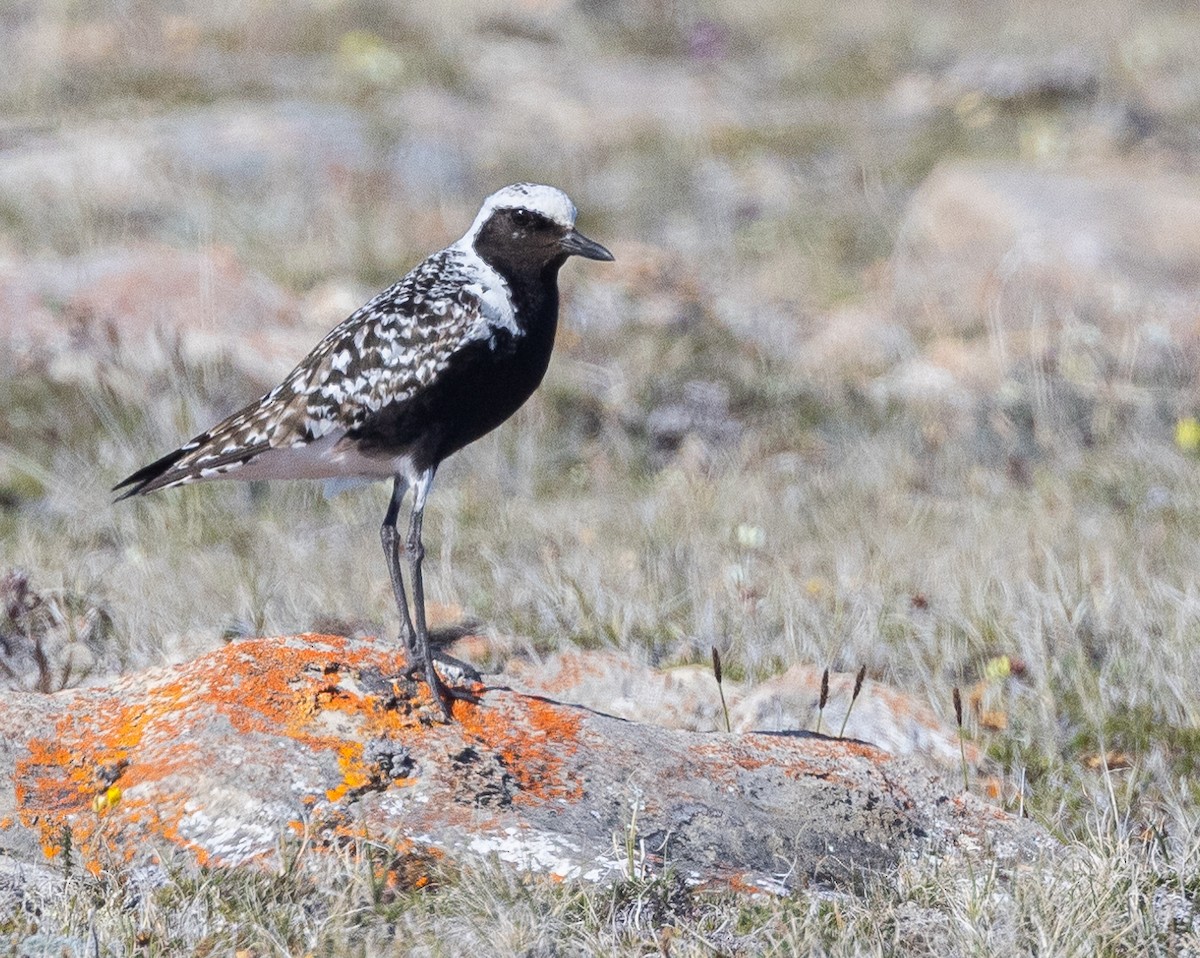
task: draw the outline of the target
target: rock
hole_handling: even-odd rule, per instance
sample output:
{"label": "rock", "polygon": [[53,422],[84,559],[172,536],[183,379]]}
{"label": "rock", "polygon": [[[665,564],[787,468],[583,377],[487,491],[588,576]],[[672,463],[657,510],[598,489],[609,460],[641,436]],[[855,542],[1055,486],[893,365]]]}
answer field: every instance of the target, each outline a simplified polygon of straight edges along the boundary
{"label": "rock", "polygon": [[[509,658],[502,670],[502,681],[523,692],[550,696],[559,701],[580,705],[631,721],[690,731],[714,731],[724,728],[720,699],[711,668],[698,666],[681,666],[663,670],[654,668],[627,655],[609,651],[569,649],[553,654],[539,661],[519,658]],[[744,694],[739,683],[725,680],[724,687],[727,702],[734,703]]]}
{"label": "rock", "polygon": [[1022,106],[1031,103],[1091,99],[1100,84],[1101,69],[1096,59],[1086,51],[1078,48],[1068,48],[1048,55],[1014,54],[1003,55],[969,56],[957,62],[946,74],[946,82],[960,95],[975,94],[1005,105]]}
{"label": "rock", "polygon": [[[1161,354],[1178,365],[1180,344],[1195,343],[1200,302],[1200,184],[1199,180],[1115,168],[1077,175],[1013,165],[949,163],[938,168],[914,196],[907,211],[894,255],[895,318],[919,336],[989,337],[996,363],[1001,367],[1028,356],[1042,357],[1059,351],[1064,336],[1073,341],[1093,334],[1102,337],[1111,360],[1123,368],[1148,363]],[[1164,338],[1176,347],[1164,350]]]}
{"label": "rock", "polygon": [[642,725],[503,688],[478,686],[479,703],[455,702],[455,723],[443,726],[424,687],[404,679],[404,661],[392,643],[306,635],[237,642],[183,665],[130,675],[112,684],[43,695],[11,693],[0,706],[0,848],[11,861],[58,865],[69,854],[72,867],[96,875],[156,867],[165,858],[217,867],[277,867],[289,848],[340,853],[367,835],[376,849],[390,845],[395,867],[416,881],[434,858],[466,863],[480,855],[569,879],[603,880],[669,868],[694,885],[782,891],[810,880],[842,886],[865,872],[888,872],[904,855],[996,853],[1024,860],[1055,845],[1044,833],[865,743],[796,734],[682,732]]}
{"label": "rock", "polygon": [[282,375],[334,320],[319,327],[301,321],[301,309],[293,297],[266,277],[248,269],[226,248],[177,249],[156,244],[126,248],[108,248],[77,256],[9,261],[0,268],[0,337],[9,357],[22,364],[39,363],[59,369],[109,361],[114,351],[138,369],[158,369],[178,358],[200,363],[227,356],[256,380],[264,378],[264,370]]}
{"label": "rock", "polygon": [[[855,677],[853,673],[830,674],[828,700],[822,716],[822,728],[831,734],[838,733],[845,717],[845,736],[868,742],[891,755],[920,757],[952,774],[961,761],[957,728],[944,721],[927,705],[895,689],[873,680],[866,680],[847,718]],[[738,732],[815,728],[823,670],[807,665],[798,665],[760,685],[731,707],[731,723]],[[967,762],[976,767],[982,764],[985,755],[975,744],[967,742],[965,746]]]}
{"label": "rock", "polygon": [[[511,657],[502,668],[501,680],[516,689],[580,705],[632,721],[676,729],[710,732],[724,729],[724,719],[713,673],[709,666],[685,666],[657,669],[615,652],[571,649],[557,652],[539,661]],[[938,717],[929,706],[884,683],[866,680],[847,722],[845,736],[867,742],[891,755],[918,760],[952,775],[958,773],[961,758],[956,727]],[[822,670],[810,665],[799,665],[752,688],[726,678],[722,684],[733,728],[739,732],[763,731],[802,732],[815,729]],[[823,716],[823,729],[834,734],[839,730],[854,682],[854,674],[832,674],[830,681],[831,695]],[[966,742],[967,761],[974,767],[983,764],[984,754],[974,743]],[[457,644],[453,652],[466,654],[466,650]]]}

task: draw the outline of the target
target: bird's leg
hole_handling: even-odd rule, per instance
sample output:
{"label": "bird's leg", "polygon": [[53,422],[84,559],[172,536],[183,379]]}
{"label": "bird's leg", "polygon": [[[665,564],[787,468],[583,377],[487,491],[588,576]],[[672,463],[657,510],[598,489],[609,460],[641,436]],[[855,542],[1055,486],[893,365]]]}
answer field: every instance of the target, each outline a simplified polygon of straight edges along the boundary
{"label": "bird's leg", "polygon": [[[415,485],[413,506],[406,547],[412,585],[415,620],[414,667],[423,669],[425,678],[430,689],[448,720],[452,720],[451,700],[456,698],[472,701],[477,700],[472,693],[446,686],[441,680],[434,665],[435,655],[430,642],[426,619],[422,566],[424,551],[421,535],[425,500],[433,479],[433,470],[424,473]],[[474,670],[464,670],[464,676],[469,677]],[[442,655],[453,664],[458,665],[458,661]]]}
{"label": "bird's leg", "polygon": [[400,564],[400,539],[396,524],[400,506],[408,485],[398,476],[394,482],[393,493],[380,531],[381,539],[400,620],[400,637],[404,644],[411,661],[415,651],[415,635],[404,588]]}

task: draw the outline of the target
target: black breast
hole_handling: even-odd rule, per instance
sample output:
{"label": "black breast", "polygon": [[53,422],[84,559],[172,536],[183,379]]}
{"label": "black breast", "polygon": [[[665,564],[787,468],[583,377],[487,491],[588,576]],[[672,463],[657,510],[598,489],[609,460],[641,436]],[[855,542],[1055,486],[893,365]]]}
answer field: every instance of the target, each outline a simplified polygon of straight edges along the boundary
{"label": "black breast", "polygon": [[469,340],[453,354],[444,370],[433,381],[408,400],[388,406],[348,434],[365,454],[390,457],[407,454],[418,471],[437,466],[447,457],[503,423],[531,396],[546,373],[555,338],[558,308],[557,268],[531,282],[510,281],[520,335],[499,327],[492,338]]}

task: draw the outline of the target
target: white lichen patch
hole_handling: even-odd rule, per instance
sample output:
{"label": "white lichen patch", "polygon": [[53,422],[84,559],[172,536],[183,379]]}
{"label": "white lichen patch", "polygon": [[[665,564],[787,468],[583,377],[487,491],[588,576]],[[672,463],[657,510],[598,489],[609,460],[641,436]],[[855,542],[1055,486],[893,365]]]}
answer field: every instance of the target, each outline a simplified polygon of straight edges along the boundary
{"label": "white lichen patch", "polygon": [[622,877],[628,870],[627,861],[606,854],[590,856],[575,841],[561,834],[509,826],[501,831],[470,835],[448,841],[436,839],[429,835],[412,836],[414,841],[456,851],[464,851],[483,857],[494,858],[524,871],[551,875],[568,880],[579,879],[590,882],[610,881]]}
{"label": "white lichen patch", "polygon": [[208,809],[198,807],[194,801],[188,803],[177,828],[180,837],[200,847],[214,860],[229,866],[238,866],[273,854],[279,845],[280,823],[287,820],[287,809],[260,804],[252,815],[246,813],[247,796],[243,795],[238,798],[242,805],[237,817],[211,813],[211,802]]}

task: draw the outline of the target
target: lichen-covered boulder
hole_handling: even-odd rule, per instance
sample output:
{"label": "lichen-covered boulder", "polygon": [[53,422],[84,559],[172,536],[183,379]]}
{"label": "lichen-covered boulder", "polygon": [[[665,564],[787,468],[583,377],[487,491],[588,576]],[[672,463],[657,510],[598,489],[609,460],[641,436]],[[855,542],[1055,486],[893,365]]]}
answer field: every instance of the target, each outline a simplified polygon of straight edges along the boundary
{"label": "lichen-covered boulder", "polygon": [[414,881],[433,859],[484,855],[562,877],[597,880],[669,870],[696,884],[780,890],[811,880],[842,884],[861,872],[886,870],[906,854],[965,845],[1029,851],[1041,840],[1028,826],[945,786],[934,776],[865,744],[799,733],[696,733],[642,725],[500,687],[477,686],[478,703],[455,702],[453,724],[442,724],[424,686],[406,679],[403,655],[392,643],[317,635],[239,641],[188,663],[128,676],[106,687],[79,688],[50,695],[11,694],[0,707],[0,850],[20,861],[63,860],[64,855],[92,874],[173,857],[215,866],[277,865],[291,841],[329,850],[364,837],[385,845]]}

